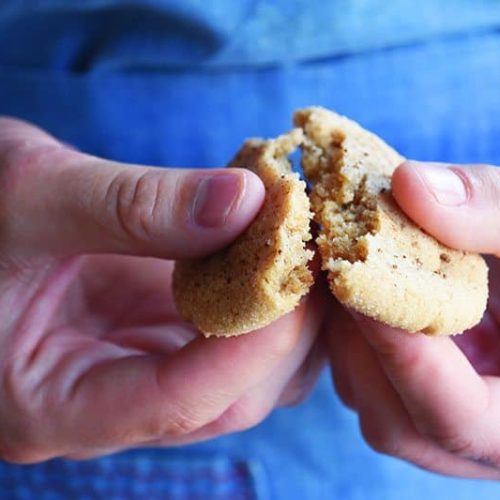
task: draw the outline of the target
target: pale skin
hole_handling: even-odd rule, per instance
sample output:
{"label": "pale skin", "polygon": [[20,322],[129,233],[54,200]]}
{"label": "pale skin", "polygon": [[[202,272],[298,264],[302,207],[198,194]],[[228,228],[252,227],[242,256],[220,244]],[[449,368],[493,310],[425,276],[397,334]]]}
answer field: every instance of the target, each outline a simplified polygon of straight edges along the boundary
{"label": "pale skin", "polygon": [[171,292],[172,258],[204,256],[228,244],[250,223],[262,204],[265,192],[260,180],[250,171],[162,169],[117,164],[70,150],[39,129],[17,120],[1,119],[0,124],[0,357],[0,457],[15,463],[32,463],[59,456],[85,458],[133,447],[191,443],[256,425],[277,405],[297,402],[313,383],[323,363],[324,349],[314,348],[326,306],[324,295],[316,292],[290,314],[266,328],[238,338],[207,340],[176,314]]}
{"label": "pale skin", "polygon": [[[320,284],[295,311],[266,328],[238,338],[205,340],[176,314],[170,289],[173,258],[205,256],[231,242],[251,221],[263,203],[264,191],[261,181],[248,171],[165,169],[118,164],[73,151],[39,129],[15,120],[0,118],[0,318],[0,457],[13,462],[32,463],[58,456],[85,458],[133,447],[190,443],[247,428],[261,421],[275,406],[298,401],[307,393],[323,364],[324,342],[328,348],[335,384],[343,401],[358,413],[363,434],[372,447],[437,472],[458,476],[500,479],[500,352],[500,264],[491,258],[489,310],[479,329],[456,340],[400,332],[342,309]],[[393,176],[393,192],[402,209],[431,234],[451,247],[500,255],[500,168],[403,164]]]}
{"label": "pale skin", "polygon": [[427,469],[449,475],[477,478],[500,479],[500,262],[497,258],[500,254],[500,169],[489,166],[460,166],[425,164],[417,165],[409,162],[400,166],[393,176],[392,187],[395,198],[406,213],[427,231],[451,247],[490,254],[490,297],[487,311],[480,325],[462,336],[451,338],[439,338],[407,333],[345,311],[337,305],[330,318],[329,341],[333,376],[338,392],[345,403],[357,412],[363,434],[368,443],[378,451],[401,458]]}

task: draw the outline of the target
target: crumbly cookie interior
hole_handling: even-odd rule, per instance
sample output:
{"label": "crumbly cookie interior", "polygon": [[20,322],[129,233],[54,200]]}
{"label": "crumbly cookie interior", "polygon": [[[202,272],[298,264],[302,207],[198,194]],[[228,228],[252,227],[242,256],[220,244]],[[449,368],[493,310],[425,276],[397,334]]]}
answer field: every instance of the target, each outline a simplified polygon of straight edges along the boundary
{"label": "crumbly cookie interior", "polygon": [[[367,246],[365,236],[378,230],[380,223],[377,208],[377,193],[389,189],[389,181],[386,175],[378,174],[370,179],[364,170],[361,163],[345,164],[346,142],[348,140],[342,131],[336,131],[325,144],[317,143],[307,135],[303,145],[302,167],[307,178],[312,182],[311,205],[317,223],[321,224],[321,233],[317,239],[322,255],[334,260],[341,259],[351,262],[364,261],[367,257]],[[310,126],[299,113],[295,122],[307,131]],[[361,151],[356,153],[366,159],[369,153]]]}

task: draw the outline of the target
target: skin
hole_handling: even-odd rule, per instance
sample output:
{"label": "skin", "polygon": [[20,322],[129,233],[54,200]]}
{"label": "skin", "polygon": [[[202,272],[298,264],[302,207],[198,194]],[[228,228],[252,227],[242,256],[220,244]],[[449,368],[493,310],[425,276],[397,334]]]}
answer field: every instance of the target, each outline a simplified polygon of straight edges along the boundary
{"label": "skin", "polygon": [[126,448],[191,443],[253,426],[264,418],[275,406],[298,401],[313,383],[323,363],[324,350],[317,347],[327,295],[316,291],[294,311],[268,327],[242,337],[206,340],[176,314],[171,292],[172,259],[205,256],[231,242],[251,221],[263,203],[264,189],[260,180],[248,170],[161,169],[113,163],[69,149],[39,129],[17,120],[0,119],[0,350],[0,457],[14,463],[33,463],[56,457],[87,458]]}
{"label": "skin", "polygon": [[358,414],[361,430],[368,443],[378,451],[404,459],[426,469],[449,475],[475,478],[500,479],[500,303],[500,262],[496,257],[500,256],[500,169],[489,166],[463,166],[407,162],[396,170],[392,182],[394,196],[403,210],[424,229],[442,242],[454,248],[489,254],[490,279],[490,297],[487,311],[480,325],[457,338],[435,338],[394,329],[343,309],[335,302],[328,328],[328,338],[333,377],[338,391],[344,402]]}
{"label": "skin", "polygon": [[[490,261],[490,302],[482,325],[456,339],[409,335],[340,308],[321,282],[295,311],[262,330],[232,339],[203,339],[176,314],[171,293],[172,259],[206,255],[230,243],[251,221],[261,206],[265,190],[257,177],[246,171],[217,170],[211,171],[164,169],[118,164],[73,151],[35,127],[15,120],[0,119],[0,432],[0,457],[15,463],[33,463],[57,456],[87,458],[126,448],[190,443],[250,427],[261,421],[275,406],[299,401],[311,387],[321,367],[326,342],[336,387],[344,402],[358,413],[364,437],[375,449],[447,475],[500,479],[500,342],[500,264],[493,256]],[[487,166],[454,166],[405,163],[393,177],[393,194],[404,211],[428,232],[452,247],[500,256],[500,171]]]}

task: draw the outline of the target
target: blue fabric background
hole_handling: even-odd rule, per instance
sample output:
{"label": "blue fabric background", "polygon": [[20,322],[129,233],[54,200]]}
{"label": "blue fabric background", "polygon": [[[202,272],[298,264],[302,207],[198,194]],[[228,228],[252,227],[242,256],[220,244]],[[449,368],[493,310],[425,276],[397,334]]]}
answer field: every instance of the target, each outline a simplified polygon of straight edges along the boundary
{"label": "blue fabric background", "polygon": [[161,70],[192,67],[219,68],[257,66],[353,54],[469,33],[485,32],[500,26],[500,2],[493,0],[334,0],[87,0],[80,1],[57,0],[3,0],[0,9],[0,65],[45,68],[79,72],[106,72],[120,70]]}
{"label": "blue fabric background", "polygon": [[[289,128],[292,109],[314,103],[333,108],[354,118],[381,135],[408,157],[455,162],[484,162],[500,164],[500,36],[496,30],[499,2],[475,2],[472,10],[466,1],[433,2],[397,2],[402,9],[389,13],[376,1],[327,2],[329,8],[305,9],[306,2],[213,2],[213,8],[200,10],[200,2],[140,2],[149,13],[135,18],[136,31],[131,36],[112,16],[98,16],[106,29],[111,25],[113,36],[104,45],[87,43],[101,28],[76,16],[68,29],[59,19],[48,23],[47,12],[57,10],[71,17],[77,9],[91,16],[100,8],[127,9],[125,2],[89,1],[68,9],[68,2],[4,2],[0,8],[0,111],[33,121],[85,151],[124,161],[166,166],[217,166],[225,164],[246,136],[272,136]],[[167,450],[139,450],[85,463],[58,461],[23,467],[0,463],[0,498],[149,498],[369,499],[392,500],[499,498],[500,484],[440,477],[371,451],[360,437],[355,416],[341,406],[325,373],[313,396],[298,408],[277,411],[264,423],[250,431],[190,447]],[[339,16],[348,11],[342,35],[301,48],[287,19],[300,24],[315,11],[315,22],[340,27]],[[414,36],[393,40],[394,32],[414,31],[401,28],[409,23],[416,29],[423,19],[434,20]],[[266,34],[277,37],[274,50],[247,50]],[[161,14],[172,20],[173,32],[162,28]],[[283,63],[262,66],[265,54]],[[370,21],[377,12],[382,16],[376,30]],[[444,6],[461,16],[443,16]],[[284,26],[277,34],[267,26]]]}

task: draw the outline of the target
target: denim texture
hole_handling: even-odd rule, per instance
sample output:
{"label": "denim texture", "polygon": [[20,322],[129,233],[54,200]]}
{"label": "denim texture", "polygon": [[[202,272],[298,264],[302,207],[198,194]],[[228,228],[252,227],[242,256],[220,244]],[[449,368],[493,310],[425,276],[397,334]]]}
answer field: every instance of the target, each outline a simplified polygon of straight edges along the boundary
{"label": "denim texture", "polygon": [[[313,104],[333,108],[356,119],[386,139],[408,157],[425,160],[500,164],[500,33],[486,22],[481,29],[458,30],[453,36],[422,36],[411,43],[383,45],[383,33],[379,32],[380,46],[376,51],[361,48],[321,54],[321,59],[259,67],[254,64],[216,69],[194,65],[181,71],[136,69],[122,72],[119,60],[99,55],[96,60],[109,63],[73,70],[60,65],[0,63],[0,113],[13,115],[35,122],[63,140],[89,152],[122,161],[164,166],[223,166],[246,136],[272,136],[289,128],[292,109]],[[500,498],[500,484],[441,477],[395,459],[376,454],[362,440],[355,415],[341,405],[325,372],[311,397],[297,408],[276,410],[264,423],[249,431],[182,448],[158,450],[137,450],[86,462],[52,461],[40,465],[20,466],[0,463],[0,499],[124,499],[161,498],[270,499],[417,500],[432,498],[460,500]],[[492,20],[499,2],[478,2],[478,12],[490,4]],[[0,8],[0,22],[7,22],[4,13],[16,3],[7,1]],[[337,2],[355,10],[374,2]],[[219,20],[228,32],[236,29],[233,19]],[[59,5],[65,2],[17,2],[21,5]],[[243,2],[235,9],[240,18],[252,2]],[[81,2],[89,7],[120,2]],[[29,32],[25,34],[26,52],[29,45]]]}

